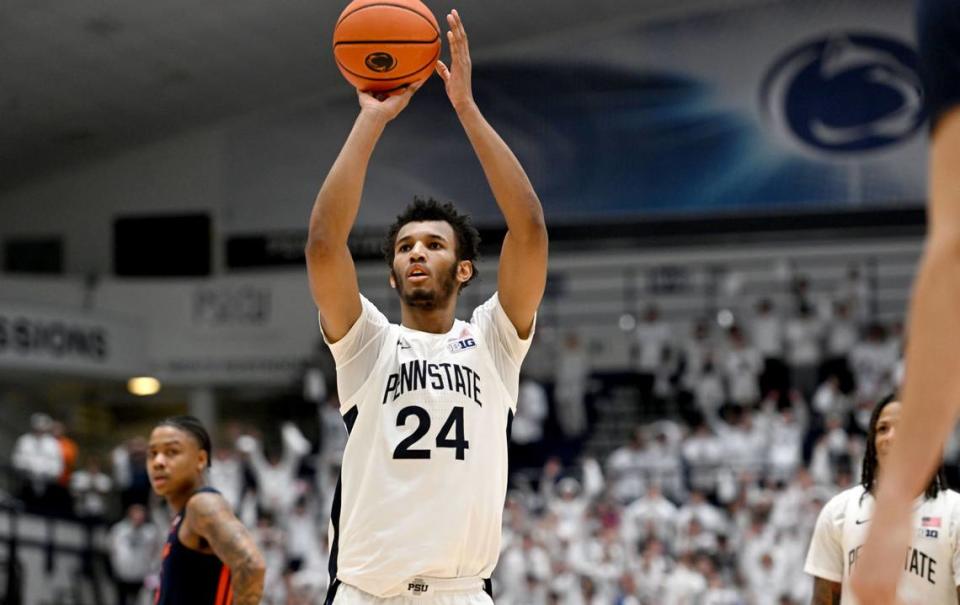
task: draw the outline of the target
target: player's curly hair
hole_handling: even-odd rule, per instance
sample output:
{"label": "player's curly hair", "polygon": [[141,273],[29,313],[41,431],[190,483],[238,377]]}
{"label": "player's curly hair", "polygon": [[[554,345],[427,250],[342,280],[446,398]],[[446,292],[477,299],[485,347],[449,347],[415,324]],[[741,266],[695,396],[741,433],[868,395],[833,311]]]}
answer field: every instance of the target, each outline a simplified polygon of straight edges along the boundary
{"label": "player's curly hair", "polygon": [[187,433],[193,437],[201,449],[207,452],[207,467],[212,467],[212,442],[208,432],[197,417],[186,415],[176,416],[168,417],[160,421],[156,426],[169,426]]}
{"label": "player's curly hair", "polygon": [[[888,405],[899,400],[898,394],[894,392],[887,395],[877,403],[870,417],[866,447],[862,464],[861,484],[867,493],[873,494],[876,485],[877,454],[875,441],[878,421],[883,409]],[[939,492],[948,488],[943,467],[941,463],[938,467],[924,493],[926,499],[934,499]]]}
{"label": "player's curly hair", "polygon": [[460,286],[461,290],[477,277],[479,273],[476,262],[479,258],[480,236],[478,231],[472,224],[469,216],[458,211],[451,202],[440,202],[432,198],[415,197],[413,202],[404,209],[391,226],[381,245],[381,249],[388,266],[392,271],[395,254],[396,235],[406,223],[424,221],[444,221],[451,225],[456,235],[456,249],[457,261],[470,261],[473,266],[472,278]]}

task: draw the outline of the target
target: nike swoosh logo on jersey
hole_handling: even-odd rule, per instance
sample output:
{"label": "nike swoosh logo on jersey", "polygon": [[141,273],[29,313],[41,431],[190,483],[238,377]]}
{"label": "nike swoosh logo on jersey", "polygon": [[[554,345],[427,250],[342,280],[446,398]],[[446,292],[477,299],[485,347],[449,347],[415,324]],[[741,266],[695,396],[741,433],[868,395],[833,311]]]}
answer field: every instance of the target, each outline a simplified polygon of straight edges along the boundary
{"label": "nike swoosh logo on jersey", "polygon": [[870,519],[867,519],[863,520],[856,520],[855,523],[856,525],[860,525],[866,523],[870,521]]}

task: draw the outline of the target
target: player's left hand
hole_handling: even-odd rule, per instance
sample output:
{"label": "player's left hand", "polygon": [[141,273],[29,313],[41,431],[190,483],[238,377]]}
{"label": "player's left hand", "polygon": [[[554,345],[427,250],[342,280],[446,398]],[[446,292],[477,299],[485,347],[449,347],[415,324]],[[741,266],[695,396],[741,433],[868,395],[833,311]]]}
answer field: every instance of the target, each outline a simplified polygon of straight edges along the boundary
{"label": "player's left hand", "polygon": [[458,12],[454,9],[447,17],[447,22],[450,28],[447,34],[451,55],[451,64],[449,68],[441,60],[437,61],[436,70],[438,74],[444,81],[447,94],[455,110],[459,111],[473,103],[471,76],[472,67],[467,37],[463,24]]}
{"label": "player's left hand", "polygon": [[875,509],[867,540],[861,551],[851,577],[851,587],[859,602],[874,605],[903,605],[896,595],[903,568],[903,558],[910,541],[910,507],[905,507],[906,515],[892,512],[893,507],[878,505],[879,511]]}

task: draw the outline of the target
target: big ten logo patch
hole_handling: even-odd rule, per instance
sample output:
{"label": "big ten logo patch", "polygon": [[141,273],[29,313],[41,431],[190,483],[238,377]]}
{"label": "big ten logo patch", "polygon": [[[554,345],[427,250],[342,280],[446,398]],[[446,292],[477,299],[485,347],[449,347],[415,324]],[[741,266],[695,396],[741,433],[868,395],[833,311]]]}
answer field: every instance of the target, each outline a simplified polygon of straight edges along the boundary
{"label": "big ten logo patch", "polygon": [[449,343],[448,347],[451,353],[458,353],[470,348],[476,347],[476,342],[472,337],[468,337]]}

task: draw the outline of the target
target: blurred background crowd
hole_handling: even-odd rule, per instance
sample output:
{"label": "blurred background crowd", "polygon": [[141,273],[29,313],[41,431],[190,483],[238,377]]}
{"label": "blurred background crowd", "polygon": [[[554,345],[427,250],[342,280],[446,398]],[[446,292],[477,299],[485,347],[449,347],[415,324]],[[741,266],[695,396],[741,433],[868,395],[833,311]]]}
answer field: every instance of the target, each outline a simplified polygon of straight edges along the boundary
{"label": "blurred background crowd", "polygon": [[[801,569],[819,508],[833,495],[858,482],[870,414],[876,401],[894,389],[901,373],[902,329],[867,320],[855,273],[826,300],[810,300],[801,276],[779,304],[762,298],[724,320],[704,319],[682,326],[665,322],[654,305],[647,308],[631,333],[630,372],[597,372],[591,367],[589,347],[571,330],[547,347],[538,342],[531,351],[531,367],[552,369],[523,373],[511,438],[511,479],[505,508],[503,548],[494,579],[496,601],[507,605],[586,604],[795,605],[809,602],[813,582]],[[346,434],[340,414],[331,360],[321,346],[316,357],[303,373],[304,406],[317,410],[310,418],[256,425],[233,421],[210,428],[216,445],[209,478],[253,531],[268,562],[265,604],[318,603],[327,585],[327,528]],[[15,496],[29,513],[65,518],[108,529],[94,549],[103,563],[90,569],[112,578],[118,603],[145,603],[157,581],[159,558],[170,515],[151,493],[145,469],[146,434],[109,445],[107,456],[81,451],[64,422],[36,412],[9,454],[17,479]],[[948,476],[956,483],[958,447],[953,443],[946,453]],[[536,356],[550,356],[550,364],[537,363]]]}

